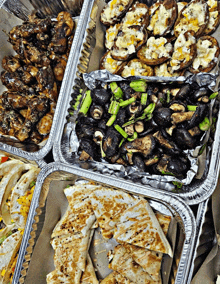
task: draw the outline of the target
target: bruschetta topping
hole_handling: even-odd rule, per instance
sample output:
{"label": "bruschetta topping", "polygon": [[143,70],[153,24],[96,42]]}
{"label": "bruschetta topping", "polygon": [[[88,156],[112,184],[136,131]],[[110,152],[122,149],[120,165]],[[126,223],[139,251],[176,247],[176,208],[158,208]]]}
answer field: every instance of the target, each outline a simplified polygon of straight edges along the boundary
{"label": "bruschetta topping", "polygon": [[101,16],[101,20],[103,23],[108,22],[110,22],[115,18],[122,13],[125,7],[129,4],[130,0],[111,0],[113,1],[109,2],[103,10]]}
{"label": "bruschetta topping", "polygon": [[[203,40],[199,39],[197,43],[197,56],[194,60],[193,63],[193,67],[194,69],[198,69],[201,65],[202,67],[203,68],[207,68],[212,61],[214,60],[217,49],[217,46],[213,46],[212,48],[212,42],[208,40]],[[217,62],[217,57],[216,60]]]}
{"label": "bruschetta topping", "polygon": [[194,2],[184,9],[182,11],[181,15],[182,17],[178,24],[175,27],[175,31],[179,33],[184,33],[191,30],[195,32],[195,33],[199,30],[201,26],[205,24],[207,20],[206,18],[206,14],[207,4],[203,4],[202,2]]}
{"label": "bruschetta topping", "polygon": [[133,5],[132,9],[129,10],[126,15],[122,22],[123,27],[134,26],[142,26],[144,21],[145,21],[145,16],[148,12],[148,9],[146,5],[142,4],[137,5],[137,3],[134,5]]}
{"label": "bruschetta topping", "polygon": [[167,39],[163,37],[162,37],[155,39],[155,37],[150,37],[147,42],[147,49],[145,49],[145,57],[149,59],[157,59],[163,57],[170,57],[170,53],[172,50],[172,44],[167,42]]}
{"label": "bruschetta topping", "polygon": [[164,5],[160,5],[159,7],[152,16],[150,21],[150,25],[148,26],[148,30],[153,32],[154,35],[161,35],[166,31],[168,24],[169,19],[170,19],[172,14],[173,8],[167,10]]}
{"label": "bruschetta topping", "polygon": [[177,77],[181,75],[179,72],[170,73],[172,72],[170,72],[170,68],[167,63],[163,63],[163,64],[156,66],[155,65],[154,71],[156,76],[166,77],[170,77],[177,76]]}
{"label": "bruschetta topping", "polygon": [[119,29],[121,25],[122,24],[117,24],[110,26],[106,31],[106,37],[105,44],[106,48],[110,50],[113,46],[114,45],[114,41],[118,33]]}
{"label": "bruschetta topping", "polygon": [[121,74],[121,76],[125,77],[132,76],[153,76],[153,69],[151,67],[144,64],[137,59],[133,59],[125,66]]}
{"label": "bruschetta topping", "polygon": [[171,61],[170,60],[171,70],[172,72],[180,69],[180,65],[183,61],[183,64],[188,62],[193,59],[193,55],[191,52],[191,46],[195,44],[196,42],[196,40],[194,36],[189,33],[188,34],[186,38],[185,34],[180,34],[176,41],[174,45],[174,50]]}

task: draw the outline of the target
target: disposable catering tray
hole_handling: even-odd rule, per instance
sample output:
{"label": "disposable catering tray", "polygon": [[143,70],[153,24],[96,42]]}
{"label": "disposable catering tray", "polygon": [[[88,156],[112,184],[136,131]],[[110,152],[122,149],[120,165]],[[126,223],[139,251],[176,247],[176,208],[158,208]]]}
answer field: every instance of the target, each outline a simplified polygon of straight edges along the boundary
{"label": "disposable catering tray", "polygon": [[[10,159],[15,159],[20,161],[26,164],[31,164],[35,166],[37,166],[41,169],[45,166],[47,165],[44,160],[37,160],[35,161],[26,159],[20,156],[13,154],[9,153],[6,151],[0,151],[1,158],[2,157],[4,157],[4,155]],[[4,264],[2,261],[3,257],[4,254],[3,253],[0,257],[1,261],[1,268],[3,263]],[[20,248],[19,247],[18,256],[21,252],[22,254],[22,249]],[[1,241],[4,236],[1,235]],[[1,273],[3,273],[2,267],[1,269]],[[26,182],[28,182],[28,178],[27,177]],[[24,210],[27,210],[27,206],[26,209]],[[13,180],[9,181],[12,182],[12,181]],[[10,187],[7,188],[10,189]],[[2,214],[1,215],[2,217]],[[2,275],[3,277],[3,274]]]}
{"label": "disposable catering tray", "polygon": [[[21,253],[19,256],[13,281],[13,283],[46,283],[46,275],[54,269],[53,258],[54,251],[50,245],[51,232],[58,221],[65,212],[68,203],[62,190],[69,185],[73,185],[75,181],[86,180],[124,191],[137,196],[146,197],[153,209],[160,212],[171,216],[171,224],[167,237],[174,249],[174,255],[171,266],[170,274],[168,273],[169,269],[167,268],[164,276],[167,283],[186,283],[190,269],[195,239],[196,225],[193,213],[189,207],[183,200],[166,192],[163,194],[152,191],[150,187],[138,187],[127,182],[120,183],[113,177],[104,177],[98,173],[91,173],[85,170],[55,162],[50,164],[43,168],[38,177],[28,219],[21,246]],[[97,264],[96,268],[99,276],[107,273],[101,264],[101,268]],[[95,260],[100,265],[100,255],[102,251],[95,253]]]}
{"label": "disposable catering tray", "polygon": [[[75,136],[75,120],[70,115],[74,109],[70,107],[73,103],[73,98],[70,93],[77,94],[79,90],[85,88],[82,77],[84,73],[94,71],[99,69],[99,65],[100,59],[103,54],[103,50],[104,34],[102,25],[99,20],[101,11],[105,3],[103,0],[85,1],[84,4],[87,5],[87,11],[92,13],[85,19],[84,24],[86,31],[84,35],[82,32],[79,42],[81,45],[80,52],[75,60],[76,64],[73,68],[73,72],[68,75],[69,83],[66,89],[66,101],[60,107],[60,122],[57,129],[57,135],[53,147],[54,160],[58,162],[73,164],[88,169],[88,171],[98,171],[104,174],[115,175],[120,182],[124,182],[120,175],[120,170],[117,174],[109,165],[108,169],[95,163],[91,166],[90,162],[82,164],[74,158],[78,148]],[[214,190],[217,183],[217,179],[219,170],[220,140],[219,132],[220,128],[220,122],[218,118],[214,140],[208,159],[204,159],[202,163],[205,169],[204,173],[198,179],[194,178],[189,184],[184,186],[184,190],[173,190],[173,188],[169,188],[168,183],[161,183],[158,178],[158,182],[148,181],[146,183],[152,186],[152,189],[159,193],[165,189],[174,192],[175,195],[181,197],[190,205],[198,204],[210,197]],[[208,81],[215,89],[218,84],[218,69],[217,67],[212,75],[207,73],[202,77],[201,84]],[[171,82],[169,77],[145,77],[147,81],[156,82]],[[101,78],[102,80],[109,79],[109,75],[97,71],[96,76],[97,79]],[[186,77],[181,76],[172,78],[172,82],[177,82],[182,83],[186,81]],[[214,34],[215,38],[219,38],[219,29]],[[135,180],[136,185],[142,185],[139,179]],[[149,0],[147,4],[152,3]]]}
{"label": "disposable catering tray", "polygon": [[[87,6],[82,7],[83,1],[79,0],[73,1],[32,1],[27,0],[23,1],[5,0],[0,1],[0,35],[1,39],[0,46],[0,61],[2,61],[3,57],[7,55],[15,55],[11,45],[8,41],[8,33],[14,26],[19,25],[24,21],[28,19],[28,17],[33,11],[41,17],[50,16],[56,19],[57,14],[62,11],[70,11],[74,20],[77,24],[74,39],[66,68],[65,73],[59,95],[51,129],[48,139],[42,142],[38,145],[33,143],[24,143],[10,137],[0,135],[0,149],[6,150],[12,154],[16,154],[25,158],[33,160],[40,160],[50,151],[55,137],[57,133],[56,130],[60,121],[59,116],[59,107],[65,99],[66,94],[65,89],[68,82],[68,75],[75,59],[75,56],[78,52],[78,40],[82,35],[82,26],[87,9]],[[6,88],[5,88],[0,81],[0,89],[1,95]],[[2,66],[0,66],[0,73],[2,70]],[[81,18],[79,18],[80,12],[81,10]]]}

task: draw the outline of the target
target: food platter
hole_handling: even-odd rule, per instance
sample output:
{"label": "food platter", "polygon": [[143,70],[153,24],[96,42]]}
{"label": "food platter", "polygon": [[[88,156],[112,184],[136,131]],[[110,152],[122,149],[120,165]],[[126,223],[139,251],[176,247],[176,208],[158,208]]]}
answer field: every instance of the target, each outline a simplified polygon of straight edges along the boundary
{"label": "food platter", "polygon": [[[27,244],[29,241],[28,254],[26,256],[27,262],[23,264],[23,260],[22,255],[19,262],[20,268],[23,266],[22,275],[27,276],[24,283],[32,283],[38,279],[46,278],[46,274],[53,270],[53,256],[54,252],[50,246],[51,233],[56,223],[66,211],[67,203],[66,199],[63,193],[63,187],[65,188],[69,184],[74,184],[76,180],[81,179],[91,180],[91,178],[86,171],[56,163],[53,163],[43,169],[39,177],[37,188],[35,192],[35,205],[31,208],[33,216],[28,220],[30,226],[26,231],[25,236],[27,239],[23,242],[22,246],[24,250],[24,255],[27,248]],[[186,262],[182,262],[184,258],[192,257],[187,252],[194,240],[193,234],[195,222],[191,210],[187,207],[183,210],[182,206],[186,206],[179,198],[170,196],[167,192],[163,197],[163,202],[157,194],[155,196],[150,190],[147,195],[151,206],[157,210],[168,214],[169,211],[178,224],[177,229],[179,237],[176,241],[174,256],[174,262],[171,269],[170,277],[174,279],[175,283],[183,283],[187,273],[182,271],[182,268],[188,270]],[[45,213],[45,202],[42,202],[39,209],[39,203],[40,189],[44,183],[46,186],[45,190],[49,192],[46,203],[47,212],[51,212],[50,214],[43,216]],[[94,173],[91,181],[109,185],[114,187],[114,178],[109,178],[103,179],[101,175]],[[121,190],[126,190],[126,192],[144,196],[142,191],[133,186],[132,188],[122,185]],[[41,250],[41,246],[44,251],[48,250],[48,252],[44,258],[45,264],[43,264],[42,260],[39,262],[38,254]],[[36,235],[40,237],[36,241],[32,236]],[[95,258],[98,259],[100,254],[95,253]],[[42,264],[47,269],[42,272]],[[29,264],[29,259],[32,254],[32,262]],[[18,281],[20,275],[19,273],[15,276]],[[41,220],[38,225],[38,221],[34,221],[33,215],[35,216],[35,220]],[[106,273],[101,265],[102,273]],[[23,283],[24,279],[20,279],[20,283]],[[60,196],[57,200],[57,193]],[[63,209],[60,207],[63,202]],[[48,256],[52,255],[49,261]],[[172,199],[176,201],[172,204]],[[39,212],[43,212],[41,217]],[[100,246],[99,250],[104,250]],[[28,271],[26,270],[29,265],[30,266]],[[51,205],[54,204],[54,209]],[[44,226],[44,221],[47,224]],[[185,221],[187,224],[183,225]],[[44,244],[42,245],[42,240]]]}
{"label": "food platter", "polygon": [[[30,142],[30,140],[28,143],[26,137],[25,139],[22,143],[22,139],[16,139],[10,134],[14,134],[12,132],[8,133],[5,132],[5,134],[1,136],[2,141],[1,142],[1,146],[7,148],[7,151],[17,154],[26,158],[30,158],[35,160],[39,160],[43,158],[50,150],[52,146],[53,137],[55,134],[55,126],[59,121],[57,117],[56,110],[53,116],[54,117],[52,125],[49,126],[49,120],[45,120],[46,124],[43,125],[48,127],[52,129],[51,130],[49,136],[47,139],[43,139],[44,141],[40,143],[40,141],[34,141],[37,143]],[[7,32],[8,34],[11,29],[12,31],[12,27],[22,24],[22,20],[14,16],[17,14],[15,12],[19,9],[21,16],[21,18],[27,21],[28,15],[32,14],[31,13],[34,9],[34,7],[29,3],[30,7],[29,7],[27,2],[25,6],[19,2],[17,4],[17,10],[16,9],[16,7],[9,3],[11,1],[4,1],[3,6],[4,9],[1,9],[1,28],[2,26],[1,32],[2,36],[1,47],[1,61],[5,55],[6,57],[5,56],[6,69],[9,65],[7,60],[10,58],[15,58],[13,57],[9,57],[15,54],[11,45],[7,42],[8,38]],[[12,81],[17,83],[20,82],[19,85],[24,87],[25,89],[29,88],[29,90],[33,89],[33,93],[32,95],[29,93],[30,97],[25,99],[28,101],[24,103],[24,107],[25,107],[22,112],[21,101],[20,97],[19,99],[19,108],[15,109],[16,117],[17,115],[23,120],[21,113],[23,113],[23,115],[27,117],[27,112],[26,114],[28,104],[32,105],[33,106],[28,109],[31,109],[34,105],[34,100],[31,104],[31,100],[30,96],[31,96],[35,93],[34,97],[37,93],[39,94],[40,89],[35,89],[34,85],[35,85],[34,81],[32,82],[30,81],[26,86],[23,81],[21,81],[28,77],[26,75],[26,77],[22,75],[19,80],[19,74],[19,70],[14,73],[9,70],[11,75],[10,76],[13,74],[18,73],[16,78],[12,79]],[[50,15],[56,18],[56,16],[54,16],[54,10],[59,10],[60,12],[61,7],[59,7],[59,3],[55,1],[54,2],[52,7],[51,5],[51,10],[49,9],[45,12],[43,6],[41,6],[42,11],[41,9],[39,12],[39,3],[36,2],[35,13],[40,13],[40,15],[46,17],[44,16]],[[44,71],[42,66],[39,65],[40,71],[41,67],[42,67],[42,71],[47,72],[43,75],[42,79],[43,79],[41,83],[43,83],[42,87],[47,89],[47,86],[43,87],[43,86],[45,82],[48,87],[48,81],[49,77],[51,77],[52,81],[54,76],[54,75],[47,77],[46,73],[47,73],[50,68],[44,68]],[[69,60],[68,64],[63,61],[65,61],[64,56],[62,60],[60,61],[64,62],[59,66],[57,70],[60,75],[61,75],[60,79],[62,80],[63,75],[64,75],[60,68],[62,64],[64,64],[63,66],[67,64],[67,65],[66,71],[69,67],[68,66],[71,65],[71,62],[74,58],[74,56],[69,56],[70,60]],[[60,87],[58,87],[59,97],[58,101],[54,104],[59,105],[59,101],[62,101],[62,95],[64,87],[60,85]],[[16,32],[18,36],[19,40],[21,40],[18,30],[27,27],[33,25],[33,24],[29,24],[25,23],[23,27],[21,26],[16,28],[15,27],[13,31],[17,30]],[[73,16],[78,16],[80,11],[79,10],[79,3],[74,7],[77,9],[73,10],[72,11]],[[15,94],[12,88],[5,82],[3,78],[6,73],[2,73],[2,77],[4,84],[6,83],[6,84],[9,88],[13,95],[14,96]],[[36,66],[32,66],[32,75],[34,75],[33,70],[37,71],[36,67],[38,63],[37,62],[33,63],[34,62],[30,63]],[[4,91],[8,90],[1,84],[1,93],[7,94],[6,96],[8,96],[7,92]],[[22,64],[21,69],[25,70],[29,68],[23,62],[21,62]],[[76,26],[75,36],[80,33],[80,24],[77,32],[77,30]],[[32,44],[33,40],[33,37],[31,43],[30,37],[26,39],[28,39],[27,44]],[[42,57],[43,56],[38,54],[36,58],[40,61]],[[40,118],[39,114],[41,113],[37,112],[36,111],[35,116]],[[76,23],[79,19],[76,17],[75,20],[70,20]],[[39,52],[36,47],[31,47],[37,50],[35,50],[35,56],[37,52]],[[19,56],[18,54],[16,57],[15,55],[16,60],[20,61]],[[56,26],[59,23],[54,20],[51,21],[54,22]],[[30,126],[30,120],[29,122],[27,120],[28,129]],[[17,91],[19,90],[18,86],[14,86]],[[50,25],[45,24],[47,25],[44,26],[50,28]],[[29,78],[30,77],[28,74],[29,72],[25,71]],[[42,101],[44,105],[45,108],[46,106],[45,102]],[[20,90],[20,95],[22,95],[22,90]],[[39,101],[36,105],[40,106]],[[7,110],[7,107],[3,107],[2,108]],[[56,60],[54,56],[52,56],[55,59],[50,59],[52,60]],[[4,97],[1,101],[5,101]],[[56,69],[55,65],[54,67],[54,71]],[[35,75],[40,73],[38,71]],[[9,11],[11,13],[9,13],[5,11]],[[28,47],[28,48],[30,52],[30,47]],[[30,84],[32,84],[32,87],[30,87]],[[30,10],[27,9],[28,6]],[[31,34],[34,30],[33,28]],[[33,118],[33,113],[31,115]],[[71,47],[71,43],[69,42],[70,43],[70,47]],[[46,57],[44,57],[46,60],[47,61]],[[54,87],[57,84],[55,83]],[[48,41],[48,45],[49,47],[49,43]],[[66,43],[64,43],[65,47]],[[40,49],[42,50],[42,46]],[[26,52],[23,54],[27,54]],[[2,68],[1,66],[1,70],[2,72]],[[24,37],[23,40],[21,41],[24,41]],[[62,81],[65,81],[65,77],[64,80]],[[28,103],[29,100],[30,103]],[[11,7],[11,12],[10,10]],[[46,34],[45,35],[47,38]],[[15,46],[14,47],[16,50]],[[59,54],[58,57],[60,56]],[[45,81],[44,83],[42,82]],[[53,109],[52,105],[51,106]],[[28,86],[29,83],[29,87]]]}

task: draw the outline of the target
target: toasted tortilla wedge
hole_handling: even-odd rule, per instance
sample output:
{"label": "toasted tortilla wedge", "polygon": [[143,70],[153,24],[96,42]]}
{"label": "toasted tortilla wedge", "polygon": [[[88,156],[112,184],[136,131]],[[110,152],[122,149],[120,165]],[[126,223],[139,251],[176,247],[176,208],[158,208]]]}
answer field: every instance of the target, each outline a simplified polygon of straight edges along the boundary
{"label": "toasted tortilla wedge", "polygon": [[99,189],[95,191],[91,194],[90,198],[95,215],[98,221],[100,227],[102,231],[102,234],[105,239],[109,239],[113,236],[116,224],[119,220],[122,213],[130,206],[134,206],[138,201],[138,199],[136,199],[130,195],[121,191],[103,187],[103,188]]}
{"label": "toasted tortilla wedge", "polygon": [[66,275],[60,271],[56,269],[55,270],[48,274],[46,278],[47,283],[50,284],[56,284],[60,283],[65,284],[74,284],[78,282],[74,282],[74,281],[70,276]]}
{"label": "toasted tortilla wedge", "polygon": [[161,283],[161,281],[154,281],[147,272],[144,271],[141,266],[134,262],[132,257],[131,256],[122,245],[119,245],[114,248],[114,255],[113,259],[111,263],[111,268],[130,280],[137,284],[141,284],[145,283],[150,284],[157,283]]}
{"label": "toasted tortilla wedge", "polygon": [[149,204],[145,199],[141,199],[135,206],[129,208],[121,214],[119,223],[117,224],[117,228],[114,234],[114,238],[120,242],[121,241],[132,244],[137,246],[142,247],[155,251],[168,254],[172,257],[172,250],[167,240],[157,219]]}
{"label": "toasted tortilla wedge", "polygon": [[92,262],[91,258],[90,257],[88,253],[87,255],[86,262],[86,266],[85,270],[82,275],[81,279],[80,284],[99,284],[99,281],[97,279],[94,268]]}
{"label": "toasted tortilla wedge", "polygon": [[100,284],[118,284],[116,283],[125,284],[134,284],[134,282],[132,282],[128,279],[123,276],[117,272],[115,271],[113,271],[113,272],[109,274],[106,278],[101,281]]}
{"label": "toasted tortilla wedge", "polygon": [[18,227],[23,228],[25,227],[27,215],[21,212],[22,205],[17,202],[17,200],[21,197],[25,196],[26,192],[30,190],[30,184],[31,182],[36,180],[38,175],[40,171],[40,169],[36,167],[33,167],[33,168],[24,174],[22,176],[15,186],[12,193],[11,198],[10,217],[10,219],[13,219],[15,223],[16,223]]}
{"label": "toasted tortilla wedge", "polygon": [[7,274],[8,270],[9,272],[9,267],[17,253],[21,242],[22,236],[19,230],[5,239],[3,243],[1,244],[0,249],[0,283],[3,283],[4,279],[8,277]]}

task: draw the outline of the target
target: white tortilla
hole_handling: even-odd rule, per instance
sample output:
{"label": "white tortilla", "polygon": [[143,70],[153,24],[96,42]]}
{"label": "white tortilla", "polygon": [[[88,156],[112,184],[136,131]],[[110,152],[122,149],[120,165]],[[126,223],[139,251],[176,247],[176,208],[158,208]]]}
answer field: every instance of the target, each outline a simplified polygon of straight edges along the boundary
{"label": "white tortilla", "polygon": [[168,254],[172,257],[172,250],[153,211],[148,203],[145,199],[141,199],[135,206],[131,207],[124,211],[120,217],[120,220],[117,224],[117,228],[114,235],[114,238],[119,241],[132,244],[137,246],[146,248],[155,251]]}
{"label": "white tortilla", "polygon": [[8,206],[6,205],[6,201],[10,195],[13,189],[21,175],[21,174],[24,169],[24,163],[19,163],[15,165],[14,165],[9,172],[5,174],[0,183],[0,210],[4,223],[9,225],[11,224],[11,220],[10,215],[8,210]]}
{"label": "white tortilla", "polygon": [[95,191],[90,195],[91,203],[96,217],[98,221],[100,227],[102,231],[102,234],[105,239],[109,239],[113,236],[116,224],[119,220],[122,213],[128,208],[134,205],[139,201],[130,195],[122,191],[116,190],[109,188],[103,187]]}
{"label": "white tortilla", "polygon": [[[56,269],[55,270],[48,274],[46,278],[47,283],[50,284],[72,284],[77,283],[75,284],[79,283],[78,280],[79,279],[74,280],[69,276]],[[77,282],[74,282],[75,281]]]}
{"label": "white tortilla", "polygon": [[22,206],[22,205],[17,202],[17,201],[20,197],[25,196],[26,192],[30,190],[30,184],[31,182],[36,180],[38,175],[40,171],[40,169],[36,167],[33,167],[33,168],[24,174],[22,176],[15,186],[12,193],[11,200],[10,216],[14,221],[17,225],[20,228],[24,228],[26,223],[26,218],[21,214],[20,210]]}
{"label": "white tortilla", "polygon": [[136,264],[131,256],[122,245],[119,245],[114,248],[114,255],[113,259],[111,263],[111,268],[119,273],[131,281],[137,284],[159,284],[162,282],[160,281],[154,281],[147,272],[144,271],[140,265]]}
{"label": "white tortilla", "polygon": [[19,230],[6,239],[1,245],[0,248],[0,283],[3,283],[5,276],[6,275],[2,276],[2,272],[4,269],[6,273],[8,269],[10,264],[13,260],[20,246],[22,236]]}

